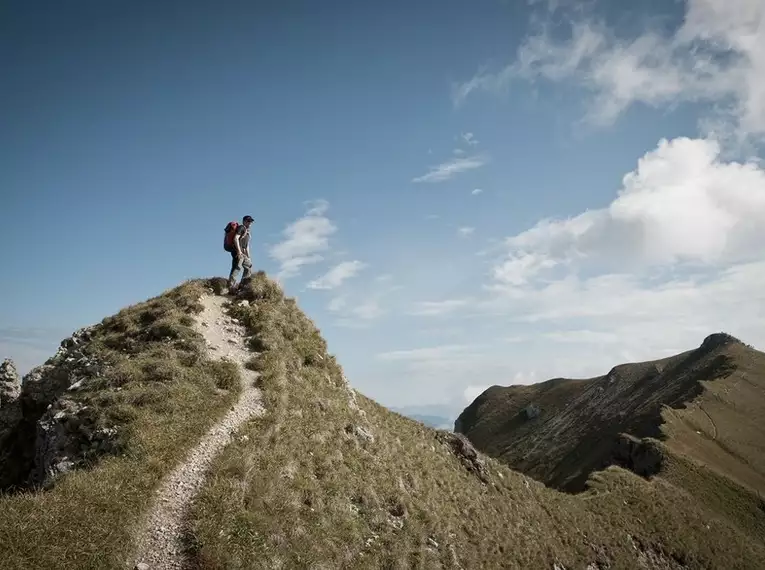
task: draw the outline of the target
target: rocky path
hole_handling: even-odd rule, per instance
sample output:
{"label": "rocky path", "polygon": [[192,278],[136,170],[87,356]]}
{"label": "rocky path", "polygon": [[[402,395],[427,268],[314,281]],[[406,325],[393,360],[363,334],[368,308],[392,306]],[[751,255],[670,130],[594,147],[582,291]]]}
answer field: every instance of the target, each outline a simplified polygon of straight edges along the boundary
{"label": "rocky path", "polygon": [[712,429],[712,439],[717,441],[718,430],[717,432],[717,427],[715,422],[711,416],[703,407],[703,405],[699,404],[699,408],[705,415],[709,421],[711,425]]}
{"label": "rocky path", "polygon": [[157,492],[152,510],[149,515],[140,539],[134,562],[134,568],[144,570],[171,569],[184,569],[185,563],[183,540],[190,502],[204,481],[206,471],[212,459],[230,441],[231,433],[249,418],[263,411],[260,391],[253,385],[258,373],[243,367],[245,363],[252,354],[245,344],[245,329],[225,313],[223,306],[228,298],[215,295],[205,295],[200,299],[205,308],[196,318],[196,328],[204,337],[207,343],[210,358],[229,359],[238,365],[243,381],[243,390],[238,401],[222,420],[212,427],[183,461],[165,479]]}

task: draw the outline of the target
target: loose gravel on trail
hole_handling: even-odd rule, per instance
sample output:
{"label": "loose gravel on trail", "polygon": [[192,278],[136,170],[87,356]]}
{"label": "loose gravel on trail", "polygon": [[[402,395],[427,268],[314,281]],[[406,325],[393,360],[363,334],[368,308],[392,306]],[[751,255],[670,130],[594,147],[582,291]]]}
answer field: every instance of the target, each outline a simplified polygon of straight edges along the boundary
{"label": "loose gravel on trail", "polygon": [[213,426],[190,452],[186,459],[168,475],[156,493],[155,501],[140,538],[134,567],[142,570],[181,569],[185,567],[184,545],[183,541],[190,502],[203,483],[211,461],[230,440],[232,432],[248,419],[263,412],[261,393],[254,385],[257,373],[244,367],[244,363],[252,356],[246,345],[246,333],[244,327],[225,313],[224,305],[230,298],[210,294],[199,299],[205,308],[196,318],[195,329],[203,335],[208,346],[208,354],[211,359],[228,359],[238,365],[243,382],[243,389],[238,401],[220,422]]}

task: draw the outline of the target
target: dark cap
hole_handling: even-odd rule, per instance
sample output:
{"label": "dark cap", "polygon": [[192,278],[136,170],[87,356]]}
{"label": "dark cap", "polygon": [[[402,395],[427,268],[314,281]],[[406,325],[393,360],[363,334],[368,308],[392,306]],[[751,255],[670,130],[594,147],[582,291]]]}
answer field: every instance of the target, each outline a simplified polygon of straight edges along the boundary
{"label": "dark cap", "polygon": [[243,222],[254,222],[254,218],[253,217],[249,215],[245,215],[243,218]]}

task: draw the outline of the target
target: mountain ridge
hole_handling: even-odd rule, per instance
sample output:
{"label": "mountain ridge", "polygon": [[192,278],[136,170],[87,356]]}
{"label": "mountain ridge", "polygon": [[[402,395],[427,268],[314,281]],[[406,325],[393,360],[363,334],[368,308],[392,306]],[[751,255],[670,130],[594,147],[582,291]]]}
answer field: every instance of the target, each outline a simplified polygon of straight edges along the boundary
{"label": "mountain ridge", "polygon": [[[697,347],[666,358],[616,365],[604,375],[583,379],[556,378],[530,386],[492,386],[476,398],[457,419],[454,430],[465,435],[479,450],[554,488],[576,493],[585,491],[596,473],[616,464],[647,478],[662,476],[693,492],[706,488],[697,498],[725,516],[736,518],[740,524],[765,538],[765,504],[762,500],[765,484],[765,354],[725,333],[712,333]],[[709,481],[715,481],[716,490],[709,489]],[[719,498],[728,495],[729,505]]]}
{"label": "mountain ridge", "polygon": [[[80,371],[67,367],[66,358],[50,361],[42,382],[64,388],[50,405],[89,409],[94,426],[114,428],[120,445],[74,460],[45,484],[7,490],[0,497],[0,552],[5,568],[123,568],[131,563],[141,536],[142,522],[154,506],[155,493],[210,429],[224,417],[246,386],[240,367],[255,371],[264,409],[229,434],[226,445],[212,460],[201,485],[189,504],[184,555],[195,568],[466,568],[489,567],[570,569],[577,568],[747,568],[765,558],[765,548],[753,533],[705,506],[688,500],[688,491],[660,477],[650,481],[616,465],[592,474],[587,491],[576,496],[551,489],[476,449],[465,435],[435,429],[391,411],[353,389],[314,323],[261,271],[248,280],[236,296],[220,300],[226,281],[218,278],[192,280],[95,324],[78,348],[96,366]],[[199,329],[205,303],[217,298],[241,332],[249,360],[242,353],[235,362],[208,353]],[[53,431],[71,442],[85,442],[92,433],[64,414]],[[39,428],[40,416],[25,419]]]}

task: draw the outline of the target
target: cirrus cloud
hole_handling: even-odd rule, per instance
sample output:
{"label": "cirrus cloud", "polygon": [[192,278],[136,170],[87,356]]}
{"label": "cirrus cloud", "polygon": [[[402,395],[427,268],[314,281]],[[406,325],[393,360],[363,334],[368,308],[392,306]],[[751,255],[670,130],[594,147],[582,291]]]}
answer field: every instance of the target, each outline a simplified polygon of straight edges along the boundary
{"label": "cirrus cloud", "polygon": [[329,205],[325,200],[318,200],[309,209],[304,216],[291,223],[283,230],[284,240],[270,247],[269,255],[279,263],[280,269],[277,275],[277,279],[284,279],[298,275],[303,266],[320,262],[324,259],[321,253],[329,249],[329,237],[336,232],[337,228],[325,215]]}
{"label": "cirrus cloud", "polygon": [[701,123],[705,130],[715,132],[718,136],[734,134],[739,141],[752,137],[760,141],[765,134],[765,4],[760,0],[688,0],[685,4],[684,18],[671,35],[650,29],[633,38],[618,37],[598,19],[574,20],[570,39],[556,40],[546,29],[524,41],[517,51],[515,60],[497,72],[488,72],[484,67],[474,77],[454,87],[453,100],[458,107],[472,94],[481,91],[503,93],[513,81],[544,79],[552,81],[574,81],[592,94],[585,119],[593,125],[609,125],[632,104],[641,103],[652,106],[688,101],[714,102],[718,105]]}
{"label": "cirrus cloud", "polygon": [[340,286],[344,281],[357,275],[363,269],[368,265],[358,260],[353,260],[339,263],[322,276],[308,283],[308,288],[313,289],[331,290]]}
{"label": "cirrus cloud", "polygon": [[431,167],[429,172],[423,175],[414,178],[411,182],[418,183],[434,183],[446,181],[463,172],[479,168],[483,166],[488,162],[488,158],[483,155],[474,155],[476,156],[465,157],[459,156],[435,166]]}

